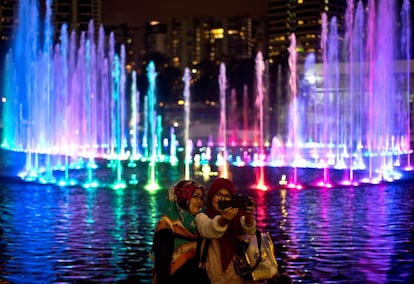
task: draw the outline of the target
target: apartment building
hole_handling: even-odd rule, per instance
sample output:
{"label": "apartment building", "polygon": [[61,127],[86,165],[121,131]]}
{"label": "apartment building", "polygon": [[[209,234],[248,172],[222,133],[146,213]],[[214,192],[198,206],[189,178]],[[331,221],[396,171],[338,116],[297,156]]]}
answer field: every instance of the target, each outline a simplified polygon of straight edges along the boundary
{"label": "apartment building", "polygon": [[268,38],[268,54],[270,58],[274,58],[286,53],[290,43],[290,34],[295,33],[297,43],[298,51],[303,54],[315,53],[319,60],[321,53],[320,42],[321,26],[322,22],[321,17],[322,13],[326,13],[330,20],[333,16],[337,17],[339,31],[344,30],[344,17],[347,5],[347,1],[341,0],[268,0],[267,30]]}

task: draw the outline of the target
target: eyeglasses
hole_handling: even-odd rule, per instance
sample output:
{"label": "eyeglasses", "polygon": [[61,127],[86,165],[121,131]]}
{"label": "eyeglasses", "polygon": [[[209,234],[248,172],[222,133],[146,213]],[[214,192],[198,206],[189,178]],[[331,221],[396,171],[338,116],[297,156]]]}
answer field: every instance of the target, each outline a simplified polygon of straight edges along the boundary
{"label": "eyeglasses", "polygon": [[232,197],[232,195],[230,194],[224,194],[220,192],[217,192],[215,195],[220,199],[230,200]]}
{"label": "eyeglasses", "polygon": [[196,199],[203,200],[203,195],[201,194],[194,193],[192,196],[192,198]]}

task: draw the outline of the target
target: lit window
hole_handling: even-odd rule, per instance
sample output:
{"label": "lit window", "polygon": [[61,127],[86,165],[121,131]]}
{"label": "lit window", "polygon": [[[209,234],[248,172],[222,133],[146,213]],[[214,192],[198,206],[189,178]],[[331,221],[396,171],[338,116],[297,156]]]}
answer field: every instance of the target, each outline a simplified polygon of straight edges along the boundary
{"label": "lit window", "polygon": [[222,28],[216,28],[218,29],[213,29],[212,28],[211,33],[215,39],[222,38],[224,38],[224,29]]}

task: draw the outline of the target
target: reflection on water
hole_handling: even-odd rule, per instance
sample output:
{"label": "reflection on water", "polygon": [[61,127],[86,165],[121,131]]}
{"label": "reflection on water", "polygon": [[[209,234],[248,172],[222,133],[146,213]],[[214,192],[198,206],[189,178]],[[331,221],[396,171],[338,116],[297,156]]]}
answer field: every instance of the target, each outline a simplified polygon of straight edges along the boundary
{"label": "reflection on water", "polygon": [[311,189],[299,191],[285,190],[262,193],[266,195],[261,205],[267,209],[263,211],[266,216],[259,216],[276,241],[280,253],[278,257],[286,274],[295,282],[316,283],[408,283],[414,281],[414,237],[410,230],[414,223],[414,186],[394,186],[326,189]]}
{"label": "reflection on water", "polygon": [[145,280],[150,278],[151,264],[147,258],[156,217],[154,213],[159,211],[159,196],[152,196],[146,191],[134,189],[119,191],[102,188],[97,189],[65,188],[27,184],[9,184],[1,183],[1,193],[0,218],[2,226],[1,240],[2,277],[14,283],[75,282],[86,280],[95,280],[99,282],[116,282],[122,280]]}
{"label": "reflection on water", "polygon": [[[158,218],[165,191],[150,193],[138,187],[116,190],[104,188],[88,189],[74,187],[62,188],[53,186],[18,183],[0,181],[0,220],[1,224],[0,239],[0,278],[12,283],[81,282],[117,283],[121,282],[150,283],[152,263],[148,256],[152,238],[152,231]],[[411,229],[414,223],[414,185],[390,185],[352,188],[290,190],[273,189],[267,192],[256,192],[245,188],[245,193],[255,196],[258,204],[257,216],[259,227],[270,232],[276,245],[281,272],[295,283],[406,283],[414,281],[414,237]],[[174,183],[165,181],[165,186]]]}

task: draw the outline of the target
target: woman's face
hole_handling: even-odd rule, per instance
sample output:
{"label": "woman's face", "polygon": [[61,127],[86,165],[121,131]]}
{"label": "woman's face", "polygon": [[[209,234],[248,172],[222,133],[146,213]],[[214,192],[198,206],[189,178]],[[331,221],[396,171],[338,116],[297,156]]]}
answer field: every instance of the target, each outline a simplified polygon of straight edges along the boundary
{"label": "woman's face", "polygon": [[228,201],[232,199],[232,195],[230,191],[228,189],[222,188],[223,189],[219,189],[214,195],[212,201],[212,205],[215,210],[220,211],[222,210],[220,209],[219,208],[219,202],[220,200],[224,200]]}
{"label": "woman's face", "polygon": [[203,191],[200,189],[196,189],[193,194],[191,199],[190,200],[188,209],[190,213],[190,214],[195,215],[200,212],[201,208],[202,208],[203,198]]}

